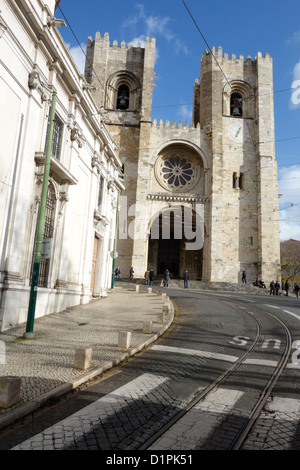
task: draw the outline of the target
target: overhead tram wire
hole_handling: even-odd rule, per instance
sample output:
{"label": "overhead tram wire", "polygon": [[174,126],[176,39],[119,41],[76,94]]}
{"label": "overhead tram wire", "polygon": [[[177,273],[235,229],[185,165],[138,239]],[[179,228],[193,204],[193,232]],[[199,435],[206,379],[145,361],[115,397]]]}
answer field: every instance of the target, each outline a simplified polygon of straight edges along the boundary
{"label": "overhead tram wire", "polygon": [[[99,83],[104,91],[106,91],[102,83],[94,69],[80,43],[74,31],[65,15],[59,5],[58,8],[63,16],[75,39],[86,59],[91,66]],[[209,45],[186,5],[184,0],[182,0],[189,13],[208,48],[210,49]],[[226,82],[231,86],[225,74],[217,60],[213,53],[212,54],[222,73],[225,78]],[[283,139],[275,140],[275,142],[282,141],[286,141],[300,139],[300,135],[299,137],[295,137]],[[182,106],[182,104],[170,104],[172,105],[158,106],[152,108],[159,108],[177,106]],[[291,88],[287,88],[275,91],[272,93],[279,93],[291,90],[293,88],[289,87]],[[132,142],[137,149],[137,145],[135,141]],[[186,103],[186,105],[192,105],[192,103]],[[117,111],[112,106],[113,111]],[[287,166],[287,164],[283,165],[278,166]],[[110,100],[110,104],[113,105],[113,104]],[[295,165],[293,164],[289,164],[290,166]],[[119,118],[118,114],[115,115]],[[98,114],[101,114],[100,110]]]}
{"label": "overhead tram wire", "polygon": [[[220,65],[217,59],[213,53],[208,43],[200,29],[192,14],[188,8],[184,0],[182,0],[182,2],[187,10],[191,18],[204,41],[218,66],[230,88],[232,89],[231,85],[228,79]],[[289,91],[293,88],[291,87],[283,89],[280,90],[274,91],[273,90],[273,94],[282,92]],[[298,137],[283,139],[278,140],[280,139],[275,140],[275,142],[292,140],[299,139],[300,139],[300,136]],[[253,96],[249,96],[242,99],[248,99],[253,99]],[[266,93],[262,95],[268,95],[272,93],[270,93]]]}
{"label": "overhead tram wire", "polygon": [[[59,5],[58,8],[63,16],[75,39],[86,59],[91,66],[96,77],[104,92],[105,88],[91,64],[77,37],[65,15]],[[183,0],[182,1],[185,6],[202,37],[205,43],[210,50],[211,51],[210,47],[208,43],[188,8]],[[193,103],[183,103],[179,104],[173,104],[153,107],[151,108],[157,109],[155,108],[173,107],[187,105],[192,105]],[[224,77],[229,86],[232,88],[230,83],[224,72],[221,67],[214,54],[211,52],[211,53],[214,58]],[[294,140],[300,139],[300,135],[296,137],[294,137],[283,139],[278,139],[274,142]],[[288,91],[292,89],[291,87],[275,91],[272,93],[278,93]],[[116,112],[117,111],[112,106],[112,110]],[[113,105],[113,104],[110,100],[110,104]],[[247,98],[253,98],[252,96]],[[99,110],[99,114],[101,114],[100,112]],[[117,117],[119,117],[116,113]]]}
{"label": "overhead tram wire", "polygon": [[[192,103],[179,103],[175,104],[171,104],[158,106],[154,106],[152,107],[153,109],[170,107],[191,106],[194,104]],[[289,91],[293,89],[292,87],[288,88],[273,91],[273,94],[281,93],[284,92]],[[260,96],[266,96],[272,94],[269,92],[268,93],[264,93]],[[245,98],[243,99],[246,99],[253,98],[250,96]]]}
{"label": "overhead tram wire", "polygon": [[[224,77],[230,88],[232,88],[230,83],[228,79],[220,65],[217,59],[213,53],[210,46],[209,45],[193,16],[187,6],[184,0],[182,0],[182,1],[193,21],[197,29],[201,35],[205,43],[209,49],[212,55]],[[283,139],[279,139],[275,140],[275,142],[292,140],[299,139],[300,139],[300,136],[296,137],[295,137]],[[293,88],[291,87],[283,89],[280,90],[274,91],[273,90],[273,94],[291,90]],[[250,96],[245,98],[244,99],[252,98],[253,100],[253,96]],[[268,95],[272,93],[267,93],[263,95]]]}
{"label": "overhead tram wire", "polygon": [[218,66],[224,77],[226,81],[230,87],[232,89],[231,85],[225,74],[220,65],[217,59],[212,51],[212,49],[209,45],[207,41],[199,27],[192,14],[188,8],[184,0],[182,0],[182,4],[183,3],[191,18],[200,34],[208,48]]}
{"label": "overhead tram wire", "polygon": [[[193,16],[187,6],[184,0],[182,0],[182,4],[183,3],[191,18],[200,34],[208,48],[218,66],[226,81],[230,88],[231,89],[232,89],[231,85],[228,79],[220,65],[217,59],[213,53],[212,50],[203,34]],[[275,140],[274,143],[280,141],[286,141],[291,140],[300,139],[300,137],[293,137],[295,138],[279,139]],[[273,94],[288,91],[292,89],[292,87],[280,90],[273,92]],[[248,125],[248,123],[246,120],[248,129],[251,139],[254,145],[258,144],[254,141],[254,140],[251,134],[250,129]],[[254,99],[253,95],[251,96],[246,97],[243,99]],[[264,95],[269,95],[272,93],[267,93]],[[240,202],[240,199],[239,200],[235,202]]]}
{"label": "overhead tram wire", "polygon": [[[99,83],[104,91],[106,91],[102,83],[89,60],[78,39],[70,24],[62,10],[59,5],[59,9],[70,29],[76,41],[85,57],[92,69]],[[186,5],[184,0],[182,0],[189,13],[193,20],[205,43],[206,44],[219,67],[228,85],[232,88],[225,74],[213,53],[212,52],[210,47],[191,14]],[[154,108],[158,108],[176,106],[182,106],[182,104],[174,104],[170,105],[153,107]],[[272,93],[278,93],[291,90],[291,88],[279,90]],[[294,138],[280,139],[283,140],[292,140],[300,138],[299,136]],[[109,102],[112,106],[112,110],[116,112],[111,101]],[[136,142],[133,142],[134,146],[137,147]],[[117,112],[116,115],[119,121],[119,119]],[[289,206],[291,207],[285,209],[287,210],[293,206]],[[100,116],[101,114],[100,110],[99,112]],[[297,203],[292,205],[298,205]],[[253,98],[252,96],[248,98]],[[122,125],[124,126],[124,122]],[[289,164],[292,165],[294,164]]]}
{"label": "overhead tram wire", "polygon": [[[60,6],[57,7],[60,11],[66,23],[70,29],[76,41],[85,57],[86,60],[90,66],[93,71],[94,74],[101,87],[105,94],[105,88],[97,74],[94,68],[92,63],[91,63],[82,47],[78,38],[72,28],[68,20],[62,10]],[[119,116],[110,98],[108,98],[111,106],[112,107],[111,111],[115,113],[116,116],[118,121],[121,121]],[[131,136],[129,133],[127,137],[131,140],[132,144],[136,149],[137,150],[139,150],[135,141]],[[121,122],[121,126],[125,127],[124,122]],[[103,118],[102,114],[99,110],[97,114],[100,114]],[[119,148],[119,145],[116,146]]]}
{"label": "overhead tram wire", "polygon": [[[218,61],[210,46],[207,41],[199,27],[197,23],[192,14],[188,8],[184,0],[182,0],[182,1],[192,20],[200,34],[208,48],[211,54],[220,70],[231,90],[232,90],[232,86],[223,70]],[[250,137],[254,146],[254,147],[258,144],[254,140],[253,136],[252,136],[248,121],[246,119],[246,123]],[[254,99],[253,95],[248,97],[244,98],[243,99],[243,100],[248,99]]]}

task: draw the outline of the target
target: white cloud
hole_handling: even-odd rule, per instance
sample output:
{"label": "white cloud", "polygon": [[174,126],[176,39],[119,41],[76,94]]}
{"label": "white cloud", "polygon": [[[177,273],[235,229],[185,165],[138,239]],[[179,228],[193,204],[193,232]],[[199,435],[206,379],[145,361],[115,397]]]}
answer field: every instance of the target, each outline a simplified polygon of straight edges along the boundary
{"label": "white cloud", "polygon": [[[191,122],[192,120],[192,106],[191,106],[184,104],[180,106],[178,113],[178,115],[180,115],[181,120]],[[183,123],[184,125],[184,122]]]}
{"label": "white cloud", "polygon": [[169,26],[170,18],[168,17],[155,16],[146,14],[144,5],[136,4],[135,7],[137,10],[136,14],[131,16],[123,22],[123,27],[127,27],[134,28],[141,24],[142,24],[141,28],[146,31],[145,36],[152,37],[161,36],[165,38],[168,42],[173,42],[173,51],[177,54],[181,53],[188,54],[188,48],[178,39]]}
{"label": "white cloud", "polygon": [[78,68],[81,73],[84,74],[85,62],[85,55],[84,50],[85,52],[86,45],[82,43],[80,46],[78,46],[70,47],[70,44],[66,44],[72,57]]}
{"label": "white cloud", "polygon": [[282,196],[279,201],[280,207],[279,215],[280,227],[280,240],[286,240],[291,238],[300,240],[300,169],[300,165],[294,165],[289,167],[283,167],[279,172],[279,192]]}
{"label": "white cloud", "polygon": [[131,42],[132,42],[134,47],[136,47],[140,42],[141,47],[144,48],[145,46],[145,35],[142,35],[138,37],[133,38]]}
{"label": "white cloud", "polygon": [[293,70],[293,79],[295,80],[299,80],[300,78],[300,60],[295,66]]}
{"label": "white cloud", "polygon": [[291,37],[287,39],[286,43],[289,45],[296,45],[300,44],[300,31],[296,31],[296,33],[295,31]]}

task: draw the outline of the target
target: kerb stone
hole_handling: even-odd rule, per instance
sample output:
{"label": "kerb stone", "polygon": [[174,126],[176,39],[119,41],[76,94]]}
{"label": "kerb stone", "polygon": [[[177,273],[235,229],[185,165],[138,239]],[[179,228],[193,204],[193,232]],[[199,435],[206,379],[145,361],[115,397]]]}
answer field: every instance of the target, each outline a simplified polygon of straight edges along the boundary
{"label": "kerb stone", "polygon": [[21,381],[21,377],[6,376],[8,377],[0,377],[0,408],[8,408],[19,402],[20,397]]}
{"label": "kerb stone", "polygon": [[74,366],[76,369],[85,370],[91,367],[92,349],[90,348],[79,348],[75,350],[75,366]]}
{"label": "kerb stone", "polygon": [[126,349],[130,347],[131,343],[131,332],[127,332],[121,331],[120,333],[119,331],[118,343],[118,347],[120,348],[124,348]]}

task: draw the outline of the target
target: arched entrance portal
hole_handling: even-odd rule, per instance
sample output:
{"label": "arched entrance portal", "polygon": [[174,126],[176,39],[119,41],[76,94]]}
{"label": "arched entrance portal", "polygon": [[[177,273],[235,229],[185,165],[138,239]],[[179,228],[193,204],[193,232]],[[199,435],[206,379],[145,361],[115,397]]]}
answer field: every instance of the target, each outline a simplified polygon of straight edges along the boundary
{"label": "arched entrance portal", "polygon": [[[191,279],[201,280],[202,274],[203,249],[198,247],[195,241],[196,236],[192,237],[192,234],[196,234],[196,224],[198,220],[194,211],[191,214],[190,222],[184,215],[184,207],[179,207],[165,210],[156,217],[151,226],[149,238],[148,251],[148,269],[153,268],[157,277],[162,277],[166,269],[169,270],[173,279],[182,279],[184,270],[187,269]],[[188,231],[185,224],[189,223]]]}

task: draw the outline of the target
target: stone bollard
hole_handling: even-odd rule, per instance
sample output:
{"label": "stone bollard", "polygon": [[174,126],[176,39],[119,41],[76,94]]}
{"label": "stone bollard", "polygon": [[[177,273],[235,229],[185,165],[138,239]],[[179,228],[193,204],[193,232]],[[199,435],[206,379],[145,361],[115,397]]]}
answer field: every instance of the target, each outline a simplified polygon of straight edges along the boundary
{"label": "stone bollard", "polygon": [[139,285],[135,285],[135,292],[139,292]]}
{"label": "stone bollard", "polygon": [[163,324],[165,320],[165,312],[163,311],[161,312],[159,312],[158,315],[158,323],[162,323]]}
{"label": "stone bollard", "polygon": [[92,349],[90,348],[84,349],[86,348],[79,348],[75,350],[75,364],[74,366],[76,369],[83,370],[89,369],[91,366]]}
{"label": "stone bollard", "polygon": [[120,348],[124,348],[126,349],[130,347],[131,343],[131,332],[127,332],[121,331],[123,332],[119,332],[118,343],[118,347]]}
{"label": "stone bollard", "polygon": [[19,402],[20,397],[21,377],[7,376],[5,377],[0,377],[0,408],[8,408]]}
{"label": "stone bollard", "polygon": [[152,292],[152,287],[148,287],[147,290],[148,294],[151,294]]}
{"label": "stone bollard", "polygon": [[166,293],[162,293],[161,296],[162,300],[165,300],[166,297]]}
{"label": "stone bollard", "polygon": [[153,327],[152,321],[144,321],[143,324],[143,333],[148,334],[152,334],[152,325]]}
{"label": "stone bollard", "polygon": [[167,303],[163,304],[163,312],[166,314],[164,315],[168,315],[170,312],[170,303]]}

